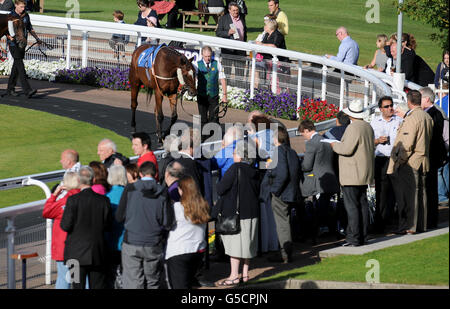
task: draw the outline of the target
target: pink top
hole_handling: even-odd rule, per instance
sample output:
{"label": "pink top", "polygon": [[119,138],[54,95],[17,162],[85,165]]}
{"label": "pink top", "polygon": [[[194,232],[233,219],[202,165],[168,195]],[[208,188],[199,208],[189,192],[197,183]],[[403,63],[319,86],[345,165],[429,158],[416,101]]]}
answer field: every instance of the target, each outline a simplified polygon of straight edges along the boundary
{"label": "pink top", "polygon": [[95,184],[91,186],[91,189],[95,192],[99,194],[104,195],[107,193],[105,187],[103,185],[99,184]]}
{"label": "pink top", "polygon": [[240,18],[241,17],[236,18],[236,19],[231,16],[233,23],[235,26],[239,35],[239,39],[240,41],[244,41],[244,27],[242,22]]}

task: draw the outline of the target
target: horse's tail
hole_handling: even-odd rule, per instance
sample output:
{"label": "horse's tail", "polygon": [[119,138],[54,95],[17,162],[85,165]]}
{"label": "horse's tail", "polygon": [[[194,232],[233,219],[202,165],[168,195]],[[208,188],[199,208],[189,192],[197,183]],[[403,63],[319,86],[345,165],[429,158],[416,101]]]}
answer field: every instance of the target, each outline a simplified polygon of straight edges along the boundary
{"label": "horse's tail", "polygon": [[144,89],[144,90],[146,93],[146,102],[148,108],[150,105],[153,94],[153,88],[145,86]]}

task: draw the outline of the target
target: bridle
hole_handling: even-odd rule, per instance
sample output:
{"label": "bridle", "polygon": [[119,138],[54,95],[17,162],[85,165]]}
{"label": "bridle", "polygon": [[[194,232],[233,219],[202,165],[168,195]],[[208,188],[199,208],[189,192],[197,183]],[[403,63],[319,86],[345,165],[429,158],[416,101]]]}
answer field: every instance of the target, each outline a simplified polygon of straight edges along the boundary
{"label": "bridle", "polygon": [[[184,81],[182,73],[181,68],[177,68],[177,76],[173,77],[163,77],[156,74],[155,75],[154,66],[154,60],[151,68],[152,72],[158,91],[162,94],[163,94],[159,86],[158,79],[163,80],[171,80],[178,79],[180,83],[180,85],[177,92],[177,100],[180,99],[180,104],[184,112],[188,115],[192,117],[195,116],[184,109],[183,102],[183,97],[184,95],[188,90],[186,83]],[[218,113],[218,117],[219,119],[225,117],[228,107],[228,103],[222,101],[218,103],[217,109],[219,109]]]}

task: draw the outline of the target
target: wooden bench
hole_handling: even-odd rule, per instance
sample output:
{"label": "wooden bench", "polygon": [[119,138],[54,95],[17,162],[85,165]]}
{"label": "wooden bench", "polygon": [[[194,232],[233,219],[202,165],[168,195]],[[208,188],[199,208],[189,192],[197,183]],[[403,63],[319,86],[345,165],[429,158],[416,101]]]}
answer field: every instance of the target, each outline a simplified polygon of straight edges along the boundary
{"label": "wooden bench", "polygon": [[21,252],[19,253],[11,254],[11,259],[20,260],[22,261],[22,289],[26,289],[26,260],[30,258],[37,257],[38,257],[38,253],[36,252]]}
{"label": "wooden bench", "polygon": [[[185,30],[185,28],[199,28],[201,33],[204,29],[211,29],[216,30],[218,25],[219,24],[213,25],[206,25],[205,21],[205,17],[210,16],[215,16],[219,18],[219,17],[223,15],[223,12],[219,14],[213,13],[209,13],[197,11],[179,11],[179,15],[180,14],[183,16],[182,21],[183,21],[182,25],[182,29]],[[198,22],[197,24],[188,22],[186,17],[188,17],[189,21],[191,16],[197,16],[198,18]]]}

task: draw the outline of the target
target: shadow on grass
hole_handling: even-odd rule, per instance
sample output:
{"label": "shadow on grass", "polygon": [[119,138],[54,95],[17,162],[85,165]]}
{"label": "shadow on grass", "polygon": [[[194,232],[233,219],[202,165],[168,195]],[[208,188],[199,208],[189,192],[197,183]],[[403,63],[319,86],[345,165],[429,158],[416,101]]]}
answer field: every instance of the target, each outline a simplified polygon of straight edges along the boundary
{"label": "shadow on grass", "polygon": [[259,276],[255,278],[257,280],[252,282],[254,283],[252,284],[260,284],[272,282],[277,281],[284,281],[299,276],[305,275],[308,273],[301,271],[300,269],[298,270],[282,276],[277,276],[276,278],[272,278],[264,280],[258,280],[258,278]]}
{"label": "shadow on grass", "polygon": [[[68,12],[68,10],[61,10],[49,9],[45,9],[44,12],[47,13],[51,13],[64,14]],[[83,14],[87,14],[100,13],[105,12],[103,11],[80,11],[79,13]]]}

